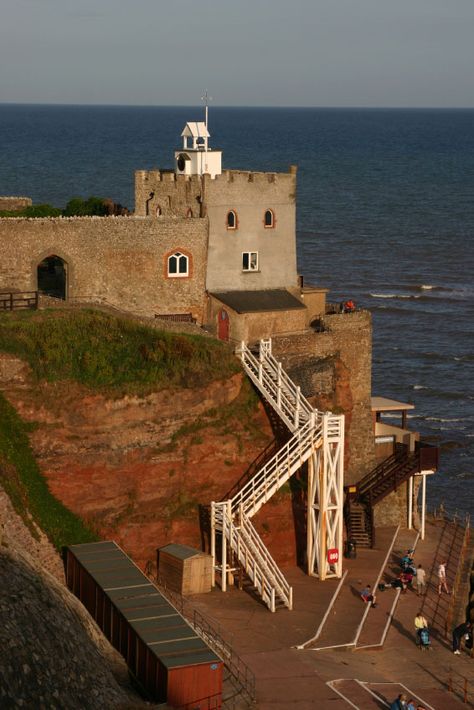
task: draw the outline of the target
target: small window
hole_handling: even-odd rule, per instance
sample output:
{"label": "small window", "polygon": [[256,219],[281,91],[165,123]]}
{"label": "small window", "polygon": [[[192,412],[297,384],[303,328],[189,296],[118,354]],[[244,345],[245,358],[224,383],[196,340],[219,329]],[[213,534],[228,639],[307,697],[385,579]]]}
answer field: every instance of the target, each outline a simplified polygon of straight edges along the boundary
{"label": "small window", "polygon": [[258,271],[258,252],[243,252],[242,255],[242,267],[243,271]]}
{"label": "small window", "polygon": [[235,211],[234,210],[230,210],[227,214],[227,218],[226,223],[227,225],[227,229],[237,229],[237,215]]}
{"label": "small window", "polygon": [[273,210],[269,209],[265,211],[264,218],[264,224],[265,228],[273,228],[275,223]]}
{"label": "small window", "polygon": [[157,217],[162,216],[162,209],[160,205],[157,205],[156,210],[156,215]]}
{"label": "small window", "polygon": [[193,212],[191,208],[188,208],[188,209],[186,213],[186,217],[188,218],[192,218],[193,216]]}
{"label": "small window", "polygon": [[189,276],[189,258],[185,255],[180,252],[176,252],[168,257],[168,277],[185,277]]}

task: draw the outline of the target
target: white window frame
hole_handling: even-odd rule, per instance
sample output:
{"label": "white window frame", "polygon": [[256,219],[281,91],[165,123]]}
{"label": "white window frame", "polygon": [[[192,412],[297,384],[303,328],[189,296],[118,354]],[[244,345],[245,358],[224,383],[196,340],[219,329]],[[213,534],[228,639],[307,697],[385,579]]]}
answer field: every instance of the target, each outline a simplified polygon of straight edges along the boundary
{"label": "white window frame", "polygon": [[[248,272],[255,272],[259,270],[259,261],[258,252],[242,252],[242,271],[247,273]],[[246,256],[248,265],[249,266],[245,267],[244,262]],[[255,259],[251,258],[255,255]]]}
{"label": "white window frame", "polygon": [[[189,256],[181,252],[177,251],[167,257],[167,274],[169,278],[185,278],[189,277],[190,269],[189,270],[190,261]],[[186,260],[186,272],[179,272],[179,262],[183,256]],[[177,259],[177,273],[171,273],[170,268],[170,263],[171,259]]]}

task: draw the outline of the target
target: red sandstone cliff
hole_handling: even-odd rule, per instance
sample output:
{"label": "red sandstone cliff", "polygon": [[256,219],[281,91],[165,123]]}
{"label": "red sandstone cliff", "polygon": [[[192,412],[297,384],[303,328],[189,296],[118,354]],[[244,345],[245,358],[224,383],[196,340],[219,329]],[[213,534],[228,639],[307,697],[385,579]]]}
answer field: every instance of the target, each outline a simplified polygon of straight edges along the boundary
{"label": "red sandstone cliff", "polygon": [[[142,568],[149,561],[154,562],[156,548],[174,540],[200,547],[199,505],[221,500],[273,440],[270,424],[262,407],[249,405],[250,388],[243,375],[239,374],[224,382],[215,382],[206,388],[165,390],[143,397],[128,396],[117,399],[107,399],[73,383],[33,383],[25,365],[10,356],[1,355],[0,360],[0,387],[24,420],[37,423],[30,440],[37,459],[53,494],[74,512],[88,522],[102,538],[115,538]],[[280,563],[295,562],[294,513],[290,493],[286,490],[265,506],[257,517],[257,527]]]}

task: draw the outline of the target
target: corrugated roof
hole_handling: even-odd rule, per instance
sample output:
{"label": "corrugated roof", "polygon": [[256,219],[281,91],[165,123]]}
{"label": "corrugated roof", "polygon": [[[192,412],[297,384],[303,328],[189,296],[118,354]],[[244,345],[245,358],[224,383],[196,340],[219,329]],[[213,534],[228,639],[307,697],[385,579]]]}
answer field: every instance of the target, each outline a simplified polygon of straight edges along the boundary
{"label": "corrugated roof", "polygon": [[238,313],[265,312],[304,309],[305,305],[285,289],[267,289],[269,290],[215,292],[210,295]]}
{"label": "corrugated roof", "polygon": [[[136,566],[114,541],[70,546],[69,549],[84,568],[99,585],[138,635],[165,667],[172,668],[209,663],[220,663],[221,659],[216,655],[196,633],[189,624]],[[197,551],[177,544],[176,547],[187,549],[195,555]]]}

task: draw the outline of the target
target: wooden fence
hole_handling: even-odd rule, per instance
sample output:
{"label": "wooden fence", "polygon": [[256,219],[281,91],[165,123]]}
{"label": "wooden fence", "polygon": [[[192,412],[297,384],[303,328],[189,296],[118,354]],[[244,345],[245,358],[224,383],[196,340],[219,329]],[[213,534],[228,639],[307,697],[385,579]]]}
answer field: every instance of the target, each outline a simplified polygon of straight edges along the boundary
{"label": "wooden fence", "polygon": [[39,296],[38,295],[38,291],[34,291],[30,292],[0,292],[0,310],[7,310],[11,311],[19,309],[27,309],[36,310],[38,307]]}

